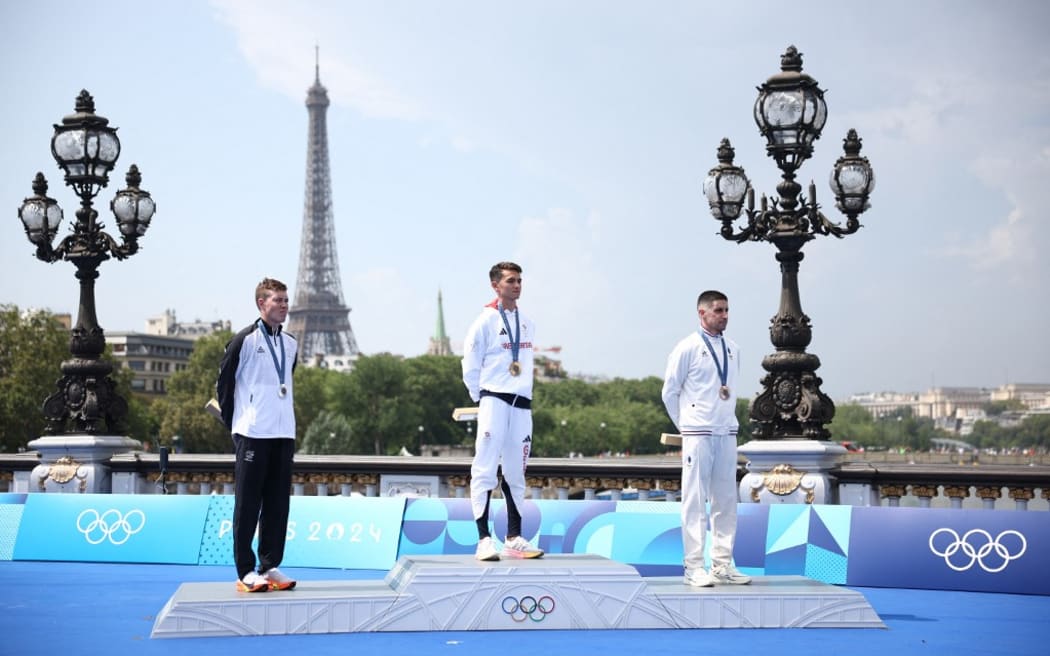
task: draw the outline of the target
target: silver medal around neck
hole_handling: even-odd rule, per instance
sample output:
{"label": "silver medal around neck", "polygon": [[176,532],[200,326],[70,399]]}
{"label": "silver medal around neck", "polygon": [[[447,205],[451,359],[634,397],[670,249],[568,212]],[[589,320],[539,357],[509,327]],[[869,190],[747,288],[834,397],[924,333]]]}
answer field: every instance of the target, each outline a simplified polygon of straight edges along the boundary
{"label": "silver medal around neck", "polygon": [[521,372],[521,364],[517,361],[513,361],[509,367],[509,373],[513,376],[519,376]]}
{"label": "silver medal around neck", "polygon": [[281,384],[278,392],[278,396],[281,398],[285,398],[287,394],[287,388],[285,384]]}
{"label": "silver medal around neck", "polygon": [[722,385],[719,391],[719,395],[722,400],[729,400],[730,396],[730,390],[728,386]]}

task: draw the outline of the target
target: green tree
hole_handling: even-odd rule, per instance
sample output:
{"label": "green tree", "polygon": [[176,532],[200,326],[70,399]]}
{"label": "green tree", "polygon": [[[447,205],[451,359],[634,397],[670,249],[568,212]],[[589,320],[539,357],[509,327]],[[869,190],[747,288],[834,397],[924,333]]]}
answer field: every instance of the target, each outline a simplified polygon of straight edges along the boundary
{"label": "green tree", "polygon": [[1020,399],[1008,399],[1000,401],[990,401],[984,405],[984,411],[989,417],[1000,416],[1005,412],[1014,411],[1022,411],[1027,408]]}
{"label": "green tree", "polygon": [[[474,405],[462,381],[462,371],[459,357],[452,356],[424,355],[405,360],[406,378],[404,387],[406,404],[419,408],[415,447],[406,444],[413,453],[419,453],[420,439],[429,444],[461,444],[468,436],[463,426],[452,420],[452,412],[454,408]],[[418,430],[419,425],[423,427],[423,431]]]}
{"label": "green tree", "polygon": [[835,415],[832,422],[828,427],[833,440],[841,442],[848,441],[865,447],[878,446],[886,446],[882,441],[882,435],[876,430],[874,419],[868,410],[858,404],[837,404]]}
{"label": "green tree", "polygon": [[737,418],[739,426],[737,437],[737,441],[738,445],[748,443],[752,438],[752,432],[750,420],[750,401],[739,397],[736,402],[735,414]]}
{"label": "green tree", "polygon": [[312,424],[326,409],[332,405],[333,393],[340,379],[351,374],[318,367],[310,367],[304,366],[300,363],[294,370],[294,399],[297,439],[302,440]]}
{"label": "green tree", "polygon": [[596,384],[592,384],[576,379],[547,382],[538,380],[534,385],[534,393],[533,404],[538,407],[568,406],[591,405],[598,402],[600,397],[600,389]]}
{"label": "green tree", "polygon": [[407,368],[402,358],[388,353],[362,356],[356,361],[353,371],[347,376],[338,380],[329,409],[346,415],[353,428],[355,448],[355,453],[371,453],[377,455],[394,453],[417,433],[422,417],[422,409],[407,402],[406,386]]}
{"label": "green tree", "polygon": [[[0,451],[16,451],[27,447],[28,442],[44,435],[46,422],[41,408],[45,399],[58,390],[56,383],[62,377],[61,364],[72,357],[69,351],[70,332],[50,313],[45,311],[23,312],[13,305],[0,306]],[[149,401],[135,397],[131,392],[130,383],[133,374],[116,363],[108,346],[101,359],[113,365],[111,377],[116,384],[116,391],[128,404],[128,412],[123,430],[128,436],[146,441],[156,431],[156,422],[151,413]]]}
{"label": "green tree", "polygon": [[1050,448],[1050,415],[1044,414],[1027,416],[1016,430],[1012,446],[1045,448]]}
{"label": "green tree", "polygon": [[45,424],[42,408],[44,400],[57,390],[56,383],[61,376],[60,366],[62,361],[69,358],[69,333],[52,314],[43,311],[23,312],[15,305],[1,305],[0,310],[0,451],[13,452],[26,448],[28,442],[43,435]]}
{"label": "green tree", "polygon": [[676,429],[667,414],[662,402],[658,404],[650,402],[631,402],[621,406],[626,418],[626,451],[632,455],[655,454],[666,452],[666,447],[659,442],[661,433],[676,433]]}
{"label": "green tree", "polygon": [[616,378],[610,381],[599,383],[594,385],[601,401],[608,403],[615,403],[623,401],[627,401],[656,404],[662,406],[662,392],[663,382],[659,377],[652,376],[642,379],[630,379]]}
{"label": "green tree", "polygon": [[306,454],[327,455],[344,454],[354,452],[358,446],[354,443],[352,426],[346,416],[326,410],[321,410],[310,424],[301,441],[300,453]]}
{"label": "green tree", "polygon": [[153,410],[153,399],[136,395],[131,391],[131,381],[134,376],[134,372],[116,362],[111,353],[111,347],[107,345],[103,358],[113,363],[113,371],[112,376],[116,384],[117,393],[128,402],[128,412],[126,422],[126,430],[128,436],[141,442],[145,445],[151,443],[158,434],[160,422]]}
{"label": "green tree", "polygon": [[159,445],[176,446],[190,452],[207,453],[224,453],[233,450],[229,433],[223,425],[204,410],[206,403],[215,396],[215,386],[225,346],[232,336],[229,331],[221,331],[197,340],[186,368],[172,375],[169,381],[166,396],[157,399],[152,405],[159,424]]}

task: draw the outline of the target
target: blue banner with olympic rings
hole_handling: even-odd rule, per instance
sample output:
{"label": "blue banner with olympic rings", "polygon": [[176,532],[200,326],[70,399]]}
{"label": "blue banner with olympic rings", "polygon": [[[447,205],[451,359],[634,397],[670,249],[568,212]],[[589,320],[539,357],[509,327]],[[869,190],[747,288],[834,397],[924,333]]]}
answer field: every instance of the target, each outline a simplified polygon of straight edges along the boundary
{"label": "blue banner with olympic rings", "polygon": [[1050,523],[1045,512],[911,508],[854,508],[852,517],[847,584],[861,586],[961,590],[1050,595],[1050,570],[1047,566],[1047,555],[1050,551]]}
{"label": "blue banner with olympic rings", "polygon": [[15,560],[196,564],[209,501],[207,496],[122,495],[103,494],[32,494],[27,497],[13,553]]}

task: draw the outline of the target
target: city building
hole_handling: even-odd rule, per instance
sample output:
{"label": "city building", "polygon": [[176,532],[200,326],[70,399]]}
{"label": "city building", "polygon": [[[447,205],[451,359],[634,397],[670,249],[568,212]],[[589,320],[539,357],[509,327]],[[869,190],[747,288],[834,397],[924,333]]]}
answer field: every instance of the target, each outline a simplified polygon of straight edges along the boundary
{"label": "city building", "polygon": [[161,395],[167,393],[167,381],[173,374],[186,368],[196,340],[223,330],[229,331],[232,327],[229,320],[203,321],[198,319],[188,323],[177,322],[175,310],[167,309],[162,315],[146,319],[144,333],[115,331],[105,333],[106,343],[110,345],[115,360],[123,367],[129,368],[133,373],[131,388],[134,393],[146,396]]}
{"label": "city building", "polygon": [[[846,402],[864,407],[876,419],[891,415],[905,408],[909,408],[914,416],[933,419],[938,427],[964,435],[970,434],[976,421],[994,421],[1005,427],[1018,425],[1027,415],[1050,413],[1050,384],[1011,383],[1003,385],[995,389],[971,387],[936,387],[920,393],[908,393],[886,392],[853,394]],[[1005,412],[991,417],[987,412],[991,402],[1017,400],[1025,407],[1023,411]]]}
{"label": "city building", "polygon": [[1050,411],[1050,384],[1013,383],[1000,386],[991,393],[991,401],[1003,401],[1018,400],[1029,410],[1039,410]]}
{"label": "city building", "polygon": [[192,322],[178,322],[174,309],[166,309],[162,315],[146,319],[146,334],[184,338],[195,340],[222,330],[231,330],[231,324],[230,320],[220,321],[204,321],[197,319]]}
{"label": "city building", "polygon": [[153,396],[165,394],[167,390],[167,381],[173,374],[186,368],[193,349],[194,340],[189,338],[157,335],[133,332],[106,332],[105,337],[106,343],[111,346],[114,359],[122,366],[130,369],[133,373],[131,388],[134,393],[146,396]]}

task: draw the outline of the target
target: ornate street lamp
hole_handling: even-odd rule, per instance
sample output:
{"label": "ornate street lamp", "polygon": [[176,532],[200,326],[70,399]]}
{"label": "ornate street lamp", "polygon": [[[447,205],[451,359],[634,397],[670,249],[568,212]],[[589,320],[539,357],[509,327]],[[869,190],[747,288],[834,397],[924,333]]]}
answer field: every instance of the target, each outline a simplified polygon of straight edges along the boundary
{"label": "ornate street lamp", "polygon": [[[762,367],[768,372],[761,381],[763,388],[751,406],[752,435],[759,440],[794,438],[825,440],[831,436],[824,426],[832,420],[835,409],[832,400],[820,390],[821,379],[814,372],[821,366],[818,356],[805,352],[812,336],[809,317],[801,311],[797,276],[803,245],[817,235],[832,235],[841,238],[860,229],[858,216],[870,206],[868,198],[874,187],[874,173],[866,158],[860,156],[861,140],[851,128],[844,140],[845,155],[835,163],[830,181],[838,209],[847,217],[845,228],[826,219],[817,202],[815,185],[810,183],[807,195],[801,195],[801,186],[795,182],[795,171],[812,155],[814,142],[819,138],[827,117],[824,93],[813,78],[802,72],[802,55],[791,45],[781,59],[781,70],[760,87],[753,115],[767,143],[766,151],[782,172],[782,180],[777,186],[778,198],[761,197],[759,209],[755,209],[753,189],[742,168],[733,165],[734,151],[728,139],[723,139],[717,151],[718,165],[710,170],[702,188],[715,218],[723,223],[720,234],[729,241],[769,241],[777,247],[776,259],[781,263],[782,280],[779,310],[771,321],[770,338],[777,351],[763,358]],[[733,223],[744,213],[747,224],[738,230]]]}
{"label": "ornate street lamp", "polygon": [[80,295],[77,321],[71,332],[70,347],[72,358],[61,364],[63,376],[57,383],[58,390],[46,399],[43,408],[49,434],[97,434],[104,427],[114,434],[122,429],[127,410],[127,402],[116,393],[114,381],[110,377],[112,365],[99,359],[105,347],[104,334],[96,318],[94,286],[99,264],[112,257],[122,260],[138,252],[138,238],[146,232],[156,208],[149,193],[139,188],[142,177],[134,164],[126,175],[127,188],[117,192],[110,204],[120,235],[120,242],[105,232],[91,201],[108,183],[108,176],[120,154],[120,143],[115,130],[104,117],[95,114],[93,98],[85,89],[77,96],[74,114],[65,117],[55,129],[51,144],[52,155],[65,174],[65,183],[73,189],[81,203],[70,233],[53,248],[52,244],[64,215],[55,200],[47,196],[48,183],[42,173],[37,173],[32,185],[34,195],[24,200],[18,212],[30,242],[36,246],[36,258],[49,263],[62,259],[73,262],[80,285]]}

